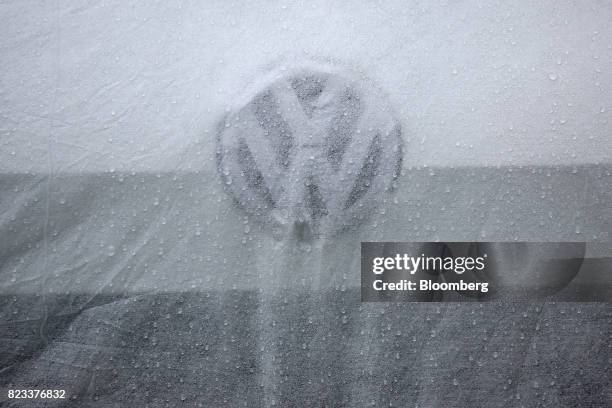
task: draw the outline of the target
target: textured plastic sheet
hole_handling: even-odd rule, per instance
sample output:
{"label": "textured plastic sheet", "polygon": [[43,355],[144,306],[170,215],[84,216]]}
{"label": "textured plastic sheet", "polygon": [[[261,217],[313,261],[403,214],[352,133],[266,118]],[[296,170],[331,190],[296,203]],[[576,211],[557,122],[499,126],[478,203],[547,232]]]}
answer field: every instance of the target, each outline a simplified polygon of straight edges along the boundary
{"label": "textured plastic sheet", "polygon": [[[611,232],[610,53],[610,7],[602,3],[523,2],[492,6],[475,3],[297,4],[166,2],[153,5],[125,2],[6,3],[0,6],[6,33],[0,41],[3,65],[0,92],[0,384],[2,388],[66,388],[68,400],[27,402],[28,406],[329,406],[508,407],[525,406],[602,407],[611,405],[610,354],[611,311],[608,304],[363,304],[359,302],[359,247],[361,241],[474,241],[479,240],[588,241],[587,254],[603,256]],[[303,242],[289,236],[274,238],[238,208],[226,194],[215,166],[215,126],[234,96],[268,64],[296,54],[333,56],[361,67],[388,93],[401,118],[407,150],[395,194],[384,198],[368,221],[341,235]]]}
{"label": "textured plastic sheet", "polygon": [[[606,406],[610,396],[609,361],[610,308],[608,304],[361,304],[359,298],[359,242],[386,239],[450,240],[486,238],[492,240],[574,240],[578,236],[606,241],[609,228],[609,171],[601,168],[580,168],[577,174],[569,169],[485,169],[408,171],[401,180],[397,195],[365,225],[334,238],[308,242],[273,238],[260,226],[251,222],[223,191],[215,174],[115,174],[60,177],[13,176],[3,178],[1,342],[2,386],[65,388],[74,400],[45,402],[49,405],[100,406],[130,403],[165,407],[183,402],[205,406],[282,406],[327,405],[510,406],[525,405]],[[589,244],[591,254],[605,254],[605,245]],[[541,190],[554,193],[550,200],[541,198]],[[453,201],[433,199],[453,195]]]}

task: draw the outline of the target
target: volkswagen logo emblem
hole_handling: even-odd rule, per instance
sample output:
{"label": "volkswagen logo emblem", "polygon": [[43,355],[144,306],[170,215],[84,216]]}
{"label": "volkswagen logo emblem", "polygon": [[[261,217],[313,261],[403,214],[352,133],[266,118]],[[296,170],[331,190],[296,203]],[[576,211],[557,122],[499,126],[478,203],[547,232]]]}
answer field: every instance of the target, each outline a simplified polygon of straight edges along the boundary
{"label": "volkswagen logo emblem", "polygon": [[400,171],[402,158],[402,141],[400,124],[380,91],[361,75],[335,64],[315,62],[310,62],[293,67],[283,67],[270,72],[243,95],[221,120],[218,132],[217,162],[219,172],[227,190],[249,214],[277,231],[293,231],[302,238],[334,234],[358,225],[383,201],[383,196],[391,188]]}

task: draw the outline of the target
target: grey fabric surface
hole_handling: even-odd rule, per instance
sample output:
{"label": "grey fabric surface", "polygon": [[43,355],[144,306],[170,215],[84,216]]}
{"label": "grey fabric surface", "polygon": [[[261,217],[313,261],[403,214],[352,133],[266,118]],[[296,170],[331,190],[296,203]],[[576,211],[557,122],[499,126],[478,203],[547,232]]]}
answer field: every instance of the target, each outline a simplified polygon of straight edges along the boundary
{"label": "grey fabric surface", "polygon": [[[133,296],[122,299],[90,299],[85,302],[73,296],[42,300],[35,298],[4,299],[3,311],[17,317],[4,335],[2,355],[9,358],[9,367],[3,370],[3,386],[65,388],[71,400],[45,403],[17,402],[10,406],[248,406],[289,406],[504,407],[608,407],[611,401],[610,355],[611,313],[607,304],[359,304],[357,291],[334,291],[271,297],[249,291],[229,291],[225,293],[183,293]],[[26,318],[33,312],[45,308],[46,323]]]}
{"label": "grey fabric surface", "polygon": [[359,303],[359,242],[377,240],[568,240],[606,241],[610,230],[610,171],[604,167],[573,168],[443,169],[413,169],[402,175],[396,196],[389,198],[369,221],[346,233],[310,242],[272,239],[263,226],[251,222],[219,189],[216,177],[203,174],[98,174],[79,176],[3,176],[1,184],[1,236],[0,379],[2,388],[65,388],[70,399],[54,401],[4,401],[6,406],[229,406],[251,406],[546,407],[610,407],[611,311],[609,304],[485,304]]}
{"label": "grey fabric surface", "polygon": [[[588,241],[587,256],[607,256],[612,229],[612,110],[611,3],[599,0],[573,2],[517,0],[508,2],[456,1],[209,1],[68,0],[51,2],[5,1],[0,4],[3,27],[0,51],[0,406],[150,407],[303,407],[610,407],[611,311],[609,304],[392,304],[359,303],[359,244],[363,241]],[[215,162],[219,122],[244,91],[272,68],[315,57],[342,61],[374,81],[397,114],[405,146],[402,172],[394,195],[375,198],[367,221],[336,235],[301,241],[290,235],[273,237],[267,225],[254,221],[227,196]],[[67,400],[6,400],[7,388],[66,388]],[[578,274],[571,285],[594,284],[589,275]],[[595,283],[609,289],[609,279]]]}

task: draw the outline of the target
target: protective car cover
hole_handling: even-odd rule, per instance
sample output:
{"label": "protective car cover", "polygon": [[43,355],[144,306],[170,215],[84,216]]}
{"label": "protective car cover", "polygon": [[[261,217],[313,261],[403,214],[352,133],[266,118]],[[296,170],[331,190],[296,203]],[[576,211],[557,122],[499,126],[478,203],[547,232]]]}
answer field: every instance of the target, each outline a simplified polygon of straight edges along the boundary
{"label": "protective car cover", "polygon": [[[514,407],[519,406],[602,407],[611,405],[610,354],[611,311],[608,303],[441,303],[361,303],[359,293],[360,241],[586,241],[586,256],[608,255],[612,215],[610,122],[612,70],[609,48],[611,8],[593,0],[578,4],[520,1],[489,6],[474,2],[296,3],[166,2],[155,4],[112,2],[10,3],[0,5],[6,33],[1,39],[0,260],[0,388],[66,389],[67,400],[8,401],[6,406],[321,406]],[[338,233],[307,237],[292,232],[273,234],[229,194],[216,160],[218,127],[245,88],[274,67],[314,55],[336,58],[365,72],[381,89],[402,125],[403,167],[393,186],[363,220]],[[582,283],[580,271],[569,285]]]}

